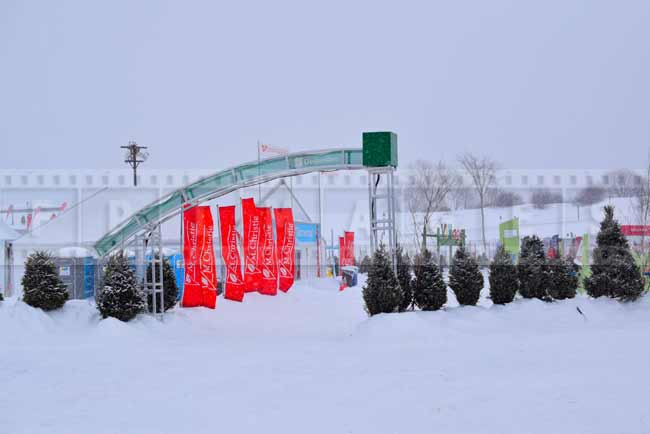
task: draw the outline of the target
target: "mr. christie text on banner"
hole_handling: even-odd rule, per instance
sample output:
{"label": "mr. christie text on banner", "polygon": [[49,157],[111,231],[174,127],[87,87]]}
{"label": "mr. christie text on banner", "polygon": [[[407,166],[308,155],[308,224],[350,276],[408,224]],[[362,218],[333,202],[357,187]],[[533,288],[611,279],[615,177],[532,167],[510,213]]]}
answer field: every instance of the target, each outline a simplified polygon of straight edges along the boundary
{"label": "mr. christie text on banner", "polygon": [[275,242],[273,234],[273,228],[271,208],[258,208],[258,212],[260,213],[261,229],[260,233],[261,235],[260,243],[262,248],[260,256],[261,260],[262,281],[262,285],[259,292],[266,295],[277,295],[277,266],[275,250]]}
{"label": "mr. christie text on banner", "polygon": [[185,278],[182,305],[186,307],[204,306],[214,309],[216,305],[217,287],[217,282],[214,251],[213,246],[213,221],[210,206],[196,206],[184,212],[184,246]]}
{"label": "mr. christie text on banner", "polygon": [[259,212],[252,198],[246,198],[242,200],[242,206],[244,253],[244,270],[245,292],[254,292],[261,288],[261,274],[259,257],[260,251],[260,247],[261,225]]}
{"label": "mr. christie text on banner", "polygon": [[240,251],[239,253],[238,242],[239,235],[236,230],[235,217],[235,206],[226,206],[224,207],[219,207],[220,227],[221,237],[221,250],[226,272],[224,285],[225,287],[225,298],[227,299],[241,302],[244,297],[244,284],[241,266]]}
{"label": "mr. christie text on banner", "polygon": [[278,267],[279,289],[285,292],[289,290],[293,284],[294,280],[295,241],[295,228],[293,216],[291,208],[274,208],[277,238],[277,249]]}

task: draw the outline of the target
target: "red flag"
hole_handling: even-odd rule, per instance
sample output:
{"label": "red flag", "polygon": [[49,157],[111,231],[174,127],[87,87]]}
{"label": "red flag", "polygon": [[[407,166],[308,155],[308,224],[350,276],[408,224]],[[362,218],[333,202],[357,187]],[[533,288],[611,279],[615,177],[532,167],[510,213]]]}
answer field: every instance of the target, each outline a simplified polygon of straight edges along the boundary
{"label": "red flag", "polygon": [[257,208],[260,214],[261,228],[261,236],[260,243],[261,249],[260,253],[262,277],[262,285],[259,292],[265,295],[276,295],[278,283],[277,274],[277,262],[275,250],[275,243],[273,235],[273,229],[271,209],[267,208]]}
{"label": "red flag", "polygon": [[217,283],[215,260],[213,245],[213,221],[210,206],[197,206],[184,211],[184,250],[185,276],[182,306],[187,307],[203,306],[214,309],[216,305]]}
{"label": "red flag", "polygon": [[277,255],[278,269],[279,289],[286,292],[290,289],[294,281],[295,240],[295,228],[293,216],[291,208],[276,208],[274,211],[276,225],[277,243]]}
{"label": "red flag", "polygon": [[339,276],[343,275],[342,274],[342,268],[345,264],[345,257],[346,253],[345,244],[345,237],[339,237]]}
{"label": "red flag", "polygon": [[225,298],[227,299],[242,302],[244,297],[244,286],[238,242],[239,234],[237,233],[235,221],[235,206],[219,207],[221,242],[221,251],[226,270],[225,283]]}
{"label": "red flag", "polygon": [[250,292],[257,291],[261,286],[262,275],[261,275],[259,255],[260,249],[261,225],[259,212],[252,198],[242,199],[242,203],[244,254],[244,270],[245,292]]}
{"label": "red flag", "polygon": [[345,254],[341,256],[345,258],[344,266],[354,266],[354,232],[345,231],[344,234],[345,242],[344,240]]}

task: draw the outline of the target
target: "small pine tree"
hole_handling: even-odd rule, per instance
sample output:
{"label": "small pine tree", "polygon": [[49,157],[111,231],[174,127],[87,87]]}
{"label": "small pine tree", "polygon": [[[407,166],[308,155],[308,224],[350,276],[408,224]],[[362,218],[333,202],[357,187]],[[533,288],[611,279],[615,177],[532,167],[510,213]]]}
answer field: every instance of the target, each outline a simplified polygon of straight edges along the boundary
{"label": "small pine tree", "polygon": [[643,281],[639,268],[631,254],[628,243],[621,231],[619,224],[614,218],[614,207],[605,205],[604,210],[605,216],[600,226],[600,230],[597,237],[597,246],[594,251],[591,269],[592,274],[585,282],[585,288],[588,294],[593,297],[607,296],[624,301],[633,301],[641,296],[644,288]]}
{"label": "small pine tree", "polygon": [[413,283],[413,292],[414,302],[421,310],[428,311],[440,309],[447,301],[447,287],[444,281],[440,270],[429,251],[425,250],[422,255],[416,257],[415,274],[415,279]]}
{"label": "small pine tree", "polygon": [[[178,292],[178,288],[176,282],[176,277],[170,262],[166,257],[163,261],[163,287],[164,309],[166,311],[174,307],[176,303]],[[147,296],[147,304],[149,312],[153,312],[153,296],[150,292]],[[152,278],[152,267],[150,263],[147,268],[147,277],[150,282]],[[160,307],[158,306],[157,311],[160,312]],[[156,272],[158,272],[158,267],[156,267]],[[157,274],[155,278],[159,278]],[[156,303],[159,303],[158,299]]]}
{"label": "small pine tree", "polygon": [[4,297],[1,291],[0,294],[0,301],[3,301],[4,299]]}
{"label": "small pine tree", "polygon": [[372,263],[366,283],[363,289],[363,296],[367,313],[372,316],[381,313],[390,313],[397,310],[401,299],[401,290],[396,276],[393,270],[391,261],[384,246],[382,244],[379,249],[374,253]]}
{"label": "small pine tree", "polygon": [[412,267],[410,258],[408,254],[404,252],[401,246],[398,246],[396,254],[397,262],[397,277],[401,290],[401,299],[398,310],[401,312],[406,311],[413,303]]}
{"label": "small pine tree", "polygon": [[368,273],[372,262],[371,258],[367,255],[365,255],[360,264],[359,269],[359,273]]}
{"label": "small pine tree", "polygon": [[525,298],[537,298],[542,300],[549,301],[550,299],[547,288],[548,284],[548,266],[544,250],[543,242],[536,235],[524,237],[522,241],[519,262],[517,266],[517,274],[519,282],[519,292]]}
{"label": "small pine tree", "polygon": [[134,270],[129,267],[126,255],[122,251],[109,258],[106,268],[101,292],[97,298],[97,307],[103,318],[112,317],[116,318],[122,321],[129,321],[145,309],[145,297],[138,283]]}
{"label": "small pine tree", "polygon": [[58,274],[56,265],[53,258],[50,253],[43,251],[36,251],[28,256],[25,266],[25,273],[22,279],[22,284],[24,292],[23,299],[26,303],[33,307],[49,311],[61,308],[69,298],[65,285],[61,280]]}
{"label": "small pine tree", "polygon": [[494,304],[506,304],[512,302],[518,289],[518,280],[515,266],[510,255],[506,250],[504,246],[500,246],[493,261],[490,265],[489,281],[490,285],[490,298]]}
{"label": "small pine tree", "polygon": [[576,296],[579,281],[578,276],[578,267],[574,264],[572,260],[559,257],[548,260],[548,292],[549,296],[556,300],[569,299]]}
{"label": "small pine tree", "polygon": [[484,279],[476,260],[468,255],[464,247],[460,247],[455,252],[450,269],[449,280],[449,285],[456,296],[457,300],[460,305],[476,305],[480,297],[480,292],[484,285]]}

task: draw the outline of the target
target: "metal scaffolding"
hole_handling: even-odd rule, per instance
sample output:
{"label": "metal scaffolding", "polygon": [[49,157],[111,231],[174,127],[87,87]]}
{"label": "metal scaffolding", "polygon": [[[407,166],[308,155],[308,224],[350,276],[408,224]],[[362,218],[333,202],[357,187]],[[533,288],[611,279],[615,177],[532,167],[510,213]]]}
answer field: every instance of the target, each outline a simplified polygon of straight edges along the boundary
{"label": "metal scaffolding", "polygon": [[395,197],[394,186],[394,168],[390,167],[383,167],[368,170],[369,204],[370,208],[369,212],[370,222],[370,244],[372,252],[376,251],[381,244],[386,245],[391,259],[394,271],[396,268],[396,250],[397,246]]}
{"label": "metal scaffolding", "polygon": [[[164,260],[161,225],[157,224],[150,230],[139,236],[137,240],[136,263],[138,277],[142,279],[143,283],[143,288],[147,302],[147,311],[162,319],[164,315],[164,289],[163,266]],[[150,267],[152,271],[150,275],[148,272]],[[151,300],[151,306],[148,304]]]}

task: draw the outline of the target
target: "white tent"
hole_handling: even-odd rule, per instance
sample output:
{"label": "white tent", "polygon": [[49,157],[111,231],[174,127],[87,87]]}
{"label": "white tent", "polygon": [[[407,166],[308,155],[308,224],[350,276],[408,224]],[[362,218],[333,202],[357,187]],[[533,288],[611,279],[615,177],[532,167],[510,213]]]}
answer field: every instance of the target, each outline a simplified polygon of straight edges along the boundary
{"label": "white tent", "polygon": [[11,241],[17,239],[20,235],[19,233],[14,230],[4,222],[0,221],[0,241]]}

